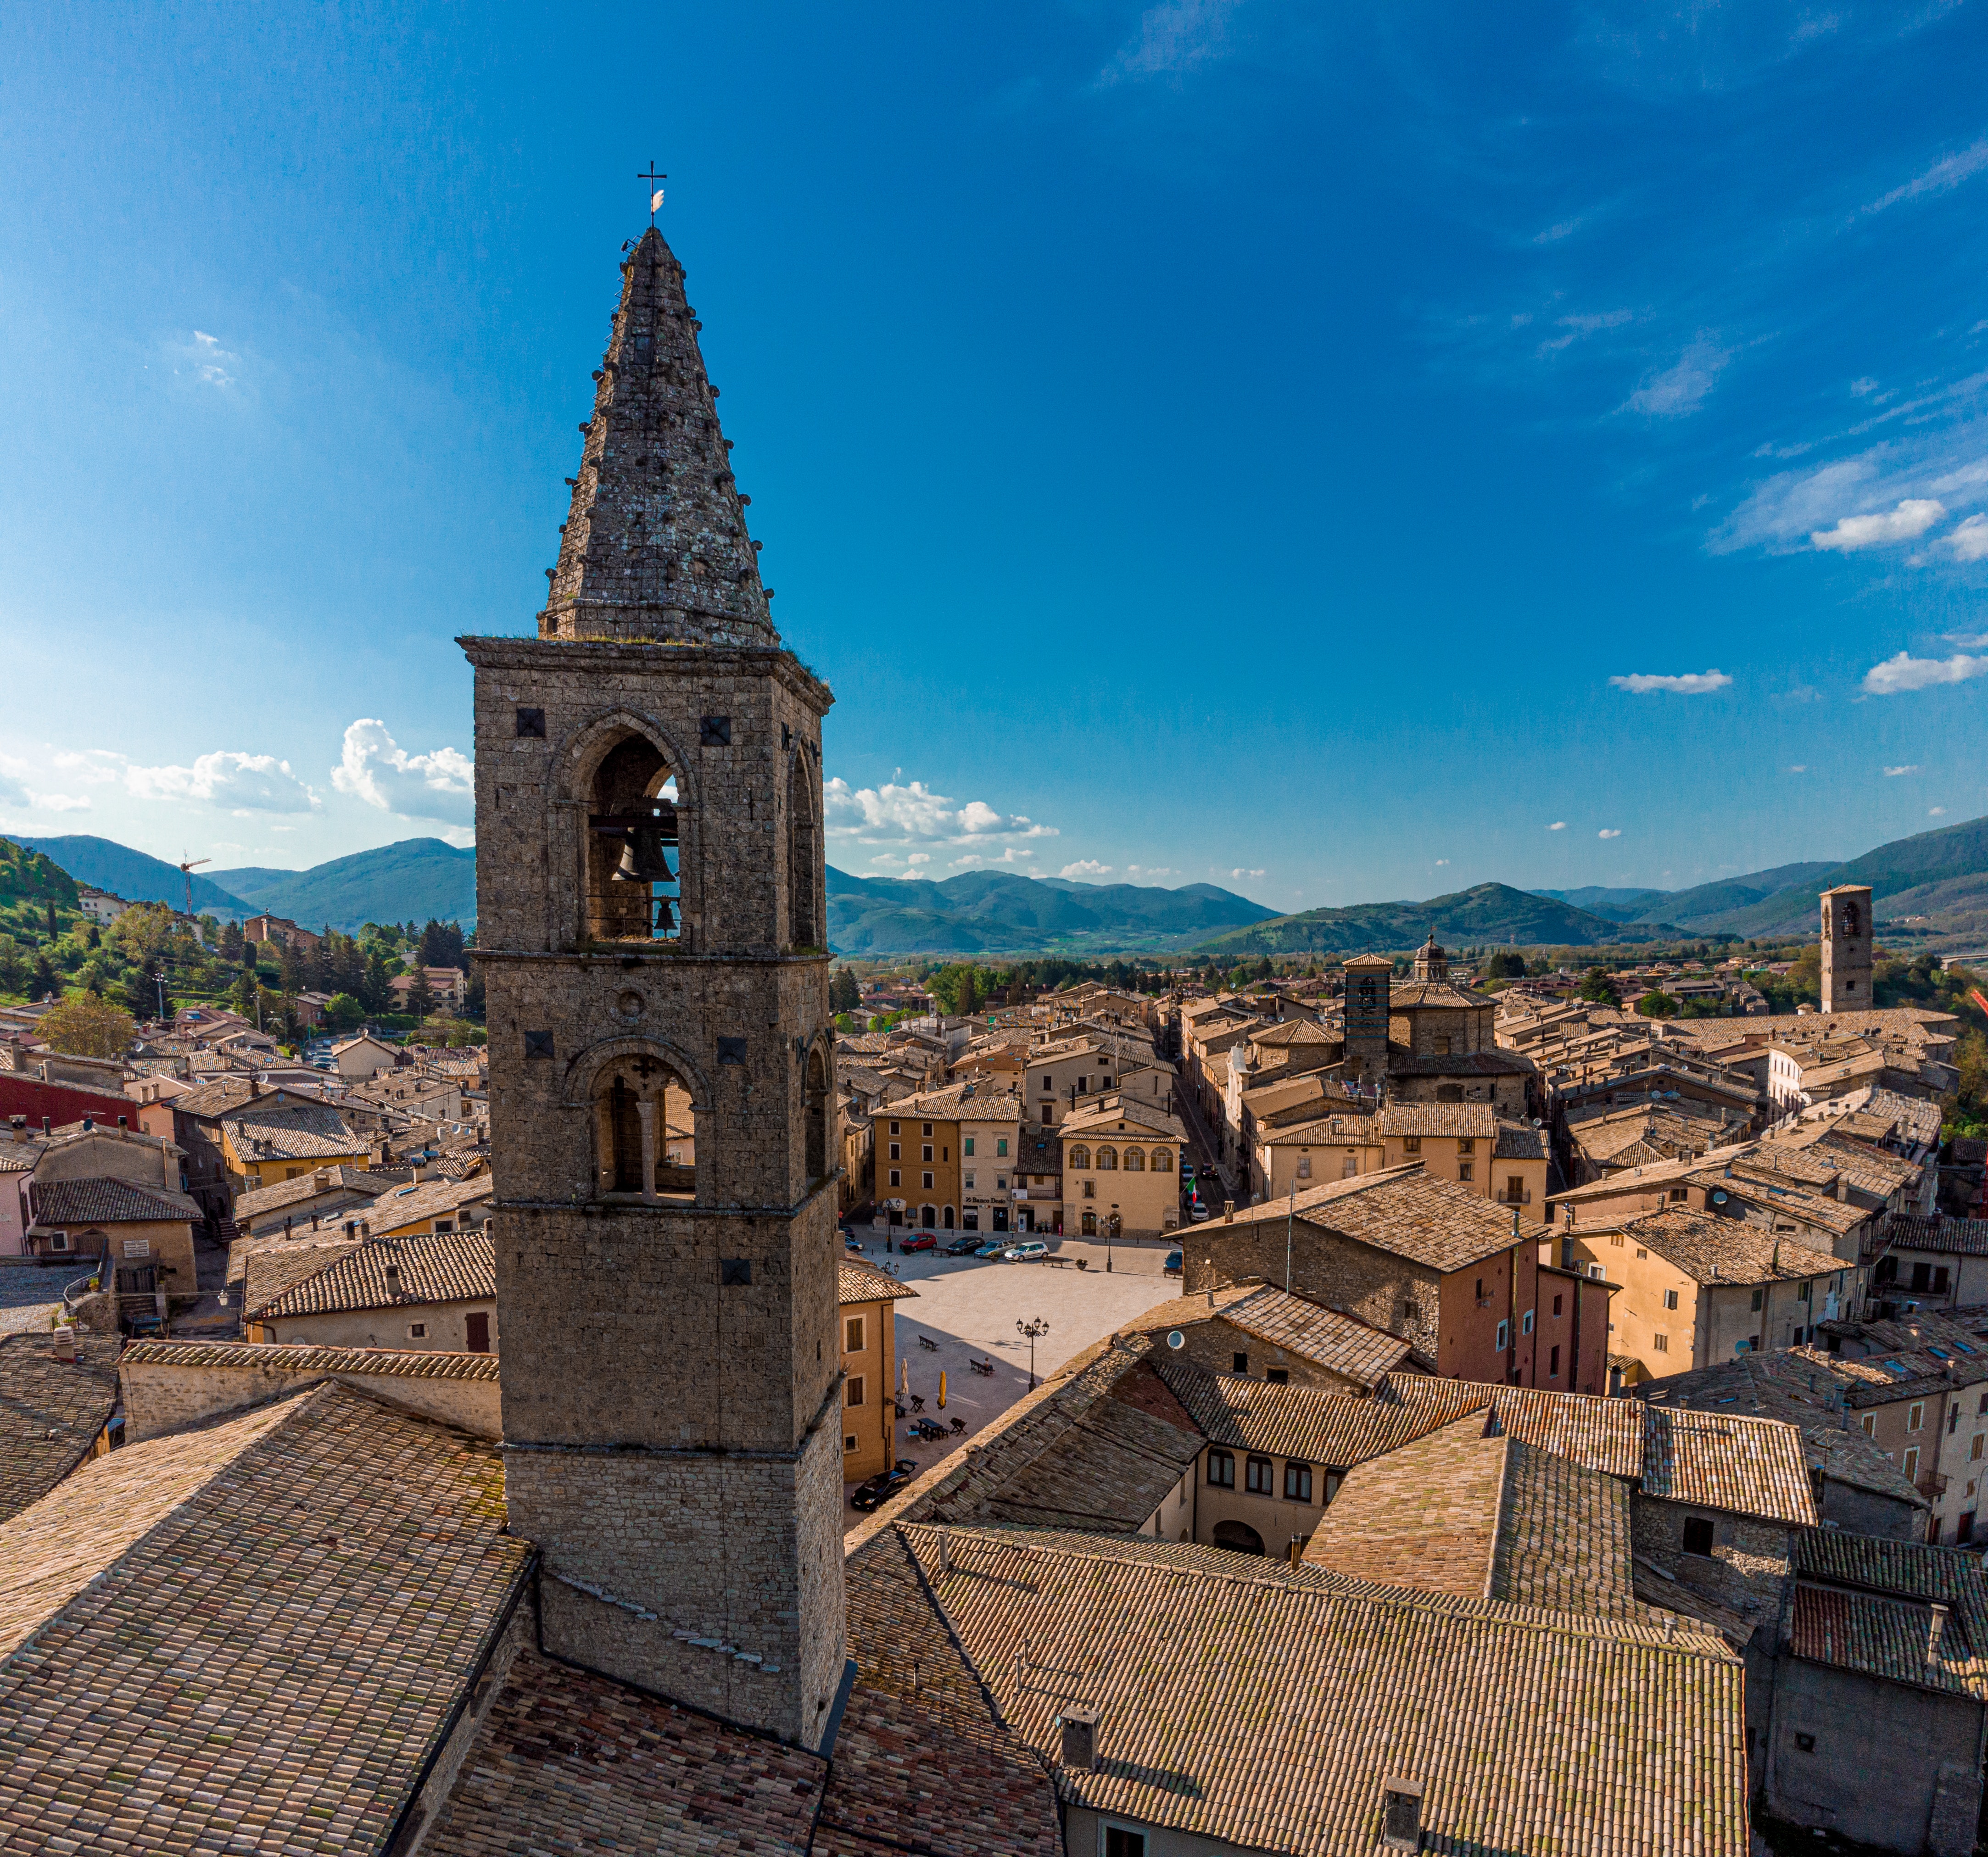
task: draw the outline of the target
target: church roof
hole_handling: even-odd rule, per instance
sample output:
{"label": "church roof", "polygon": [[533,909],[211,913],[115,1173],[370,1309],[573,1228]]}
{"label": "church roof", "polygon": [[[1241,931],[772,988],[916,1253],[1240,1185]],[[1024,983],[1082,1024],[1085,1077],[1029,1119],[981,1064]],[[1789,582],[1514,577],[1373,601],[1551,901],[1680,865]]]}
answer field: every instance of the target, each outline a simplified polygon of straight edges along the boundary
{"label": "church roof", "polygon": [[696,336],[700,326],[685,298],[684,268],[653,225],[629,254],[585,443],[539,635],[543,638],[621,638],[651,642],[777,647],[778,643],[739,491]]}

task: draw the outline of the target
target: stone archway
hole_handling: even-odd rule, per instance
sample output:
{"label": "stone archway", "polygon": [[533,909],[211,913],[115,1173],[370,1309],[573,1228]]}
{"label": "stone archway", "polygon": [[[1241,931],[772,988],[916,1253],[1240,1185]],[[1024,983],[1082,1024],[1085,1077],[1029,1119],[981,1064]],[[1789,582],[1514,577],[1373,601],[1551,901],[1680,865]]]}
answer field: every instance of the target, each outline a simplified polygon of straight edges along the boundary
{"label": "stone archway", "polygon": [[1212,1532],[1213,1545],[1234,1552],[1262,1556],[1266,1551],[1263,1539],[1255,1529],[1245,1523],[1228,1519],[1216,1524]]}

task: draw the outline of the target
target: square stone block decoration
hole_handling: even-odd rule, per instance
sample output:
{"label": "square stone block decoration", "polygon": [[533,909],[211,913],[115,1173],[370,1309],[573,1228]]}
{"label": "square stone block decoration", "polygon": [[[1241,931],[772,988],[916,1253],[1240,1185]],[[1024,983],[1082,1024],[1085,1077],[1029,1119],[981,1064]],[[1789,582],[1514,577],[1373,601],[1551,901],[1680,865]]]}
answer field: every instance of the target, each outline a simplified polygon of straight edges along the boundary
{"label": "square stone block decoration", "polygon": [[516,709],[516,733],[518,737],[544,739],[546,734],[545,714],[543,707],[519,706]]}
{"label": "square stone block decoration", "polygon": [[701,746],[729,746],[731,742],[731,718],[728,716],[705,716],[701,720],[700,742]]}
{"label": "square stone block decoration", "polygon": [[746,1062],[746,1039],[742,1036],[721,1036],[717,1039],[718,1061],[721,1065],[744,1065]]}
{"label": "square stone block decoration", "polygon": [[525,1034],[525,1055],[529,1059],[552,1059],[554,1056],[554,1034],[549,1030],[528,1031]]}
{"label": "square stone block decoration", "polygon": [[727,1258],[720,1260],[721,1271],[721,1287],[750,1287],[752,1281],[752,1263],[750,1258]]}

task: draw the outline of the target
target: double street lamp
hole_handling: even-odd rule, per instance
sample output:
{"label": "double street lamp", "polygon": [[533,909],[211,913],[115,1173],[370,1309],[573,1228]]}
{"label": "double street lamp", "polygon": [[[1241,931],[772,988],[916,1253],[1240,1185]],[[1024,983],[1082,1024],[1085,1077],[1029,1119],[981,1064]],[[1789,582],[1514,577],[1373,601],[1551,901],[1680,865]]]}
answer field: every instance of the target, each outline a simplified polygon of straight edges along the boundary
{"label": "double street lamp", "polygon": [[1030,1347],[1030,1390],[1033,1391],[1036,1386],[1034,1362],[1035,1343],[1037,1338],[1048,1332],[1050,1325],[1043,1318],[1037,1318],[1026,1323],[1018,1320],[1016,1325],[1018,1332],[1027,1337]]}

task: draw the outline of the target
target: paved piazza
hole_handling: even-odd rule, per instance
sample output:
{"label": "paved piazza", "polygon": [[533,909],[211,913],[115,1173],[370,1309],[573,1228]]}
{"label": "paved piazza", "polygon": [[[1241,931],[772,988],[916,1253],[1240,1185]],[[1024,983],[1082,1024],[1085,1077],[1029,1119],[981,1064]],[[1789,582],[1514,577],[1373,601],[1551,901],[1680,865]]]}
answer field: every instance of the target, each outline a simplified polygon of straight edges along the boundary
{"label": "paved piazza", "polygon": [[[918,1295],[896,1303],[895,1343],[910,1393],[924,1397],[925,1416],[948,1426],[955,1416],[966,1420],[968,1432],[942,1442],[912,1441],[904,1437],[909,1420],[897,1425],[897,1455],[925,1468],[953,1451],[1026,1393],[1029,1385],[1030,1342],[1016,1331],[1017,1321],[1046,1320],[1049,1329],[1035,1343],[1035,1369],[1039,1380],[1126,1321],[1178,1293],[1178,1281],[1162,1274],[1170,1244],[1111,1247],[1112,1271],[1107,1274],[1105,1246],[1083,1241],[1049,1239],[1055,1255],[1085,1258],[1087,1269],[916,1254],[908,1257],[885,1253],[882,1232],[858,1226],[866,1264],[891,1267]],[[992,1359],[996,1370],[991,1378],[970,1371],[969,1359]],[[941,1370],[947,1379],[947,1404],[942,1413],[937,1405]],[[936,1343],[936,1352],[920,1346],[921,1335]],[[862,1519],[851,1509],[845,1515],[850,1525]]]}

